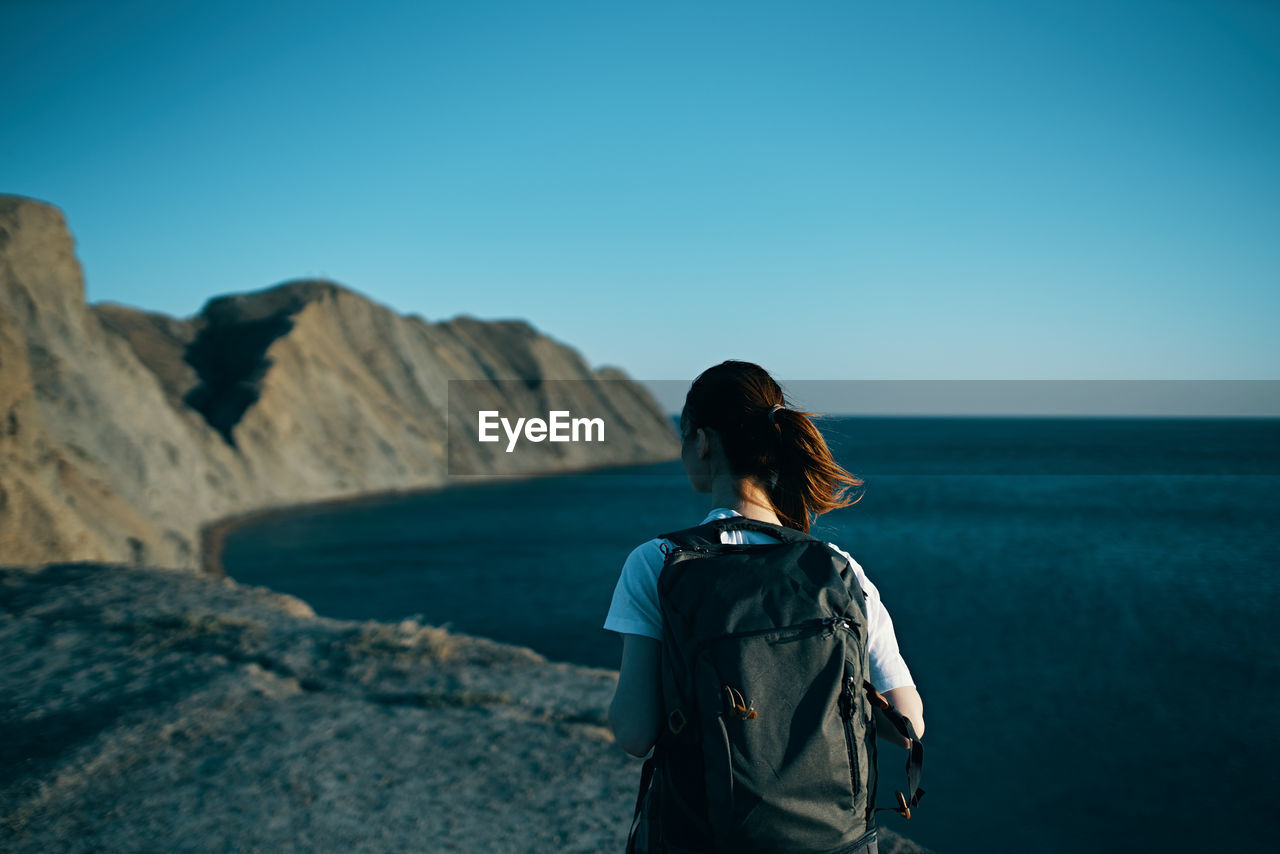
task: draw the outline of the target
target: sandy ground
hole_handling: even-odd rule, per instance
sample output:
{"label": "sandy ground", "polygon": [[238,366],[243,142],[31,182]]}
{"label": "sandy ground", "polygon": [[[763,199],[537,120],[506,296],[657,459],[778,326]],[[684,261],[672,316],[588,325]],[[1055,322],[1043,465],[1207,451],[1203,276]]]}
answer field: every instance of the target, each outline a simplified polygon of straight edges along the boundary
{"label": "sandy ground", "polygon": [[[622,852],[640,765],[614,745],[604,721],[617,673],[550,663],[531,651],[416,624],[359,623],[318,618],[300,600],[222,579],[176,572],[80,564],[0,572],[0,851]],[[884,830],[880,850],[890,854],[924,850]]]}

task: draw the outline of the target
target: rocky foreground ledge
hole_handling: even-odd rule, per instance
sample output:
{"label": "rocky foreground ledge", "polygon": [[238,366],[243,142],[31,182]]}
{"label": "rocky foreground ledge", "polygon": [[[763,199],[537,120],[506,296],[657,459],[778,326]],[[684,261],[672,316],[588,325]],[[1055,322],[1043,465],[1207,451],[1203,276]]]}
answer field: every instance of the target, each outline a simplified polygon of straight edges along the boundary
{"label": "rocky foreground ledge", "polygon": [[[324,619],[298,599],[207,576],[95,564],[73,564],[0,571],[0,851],[385,851],[622,852],[640,766],[613,744],[604,718],[617,673],[548,662],[534,652],[407,621],[397,625]],[[884,830],[881,850],[893,854],[925,850]]]}

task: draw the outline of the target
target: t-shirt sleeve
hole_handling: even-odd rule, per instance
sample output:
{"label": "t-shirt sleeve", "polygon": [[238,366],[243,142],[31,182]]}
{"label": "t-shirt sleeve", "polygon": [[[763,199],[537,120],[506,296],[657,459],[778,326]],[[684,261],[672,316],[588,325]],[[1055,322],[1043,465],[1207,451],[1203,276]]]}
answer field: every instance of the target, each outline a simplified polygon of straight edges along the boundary
{"label": "t-shirt sleeve", "polygon": [[878,589],[867,577],[863,569],[849,554],[833,544],[828,544],[848,560],[856,579],[866,595],[868,627],[868,653],[870,668],[869,680],[880,693],[900,687],[914,687],[914,682],[908,667],[900,652],[891,617],[883,603]]}
{"label": "t-shirt sleeve", "polygon": [[639,546],[630,553],[623,566],[604,625],[605,629],[619,633],[640,635],[658,640],[662,639],[662,621],[658,602],[657,583],[665,561],[660,546],[663,540],[655,538]]}

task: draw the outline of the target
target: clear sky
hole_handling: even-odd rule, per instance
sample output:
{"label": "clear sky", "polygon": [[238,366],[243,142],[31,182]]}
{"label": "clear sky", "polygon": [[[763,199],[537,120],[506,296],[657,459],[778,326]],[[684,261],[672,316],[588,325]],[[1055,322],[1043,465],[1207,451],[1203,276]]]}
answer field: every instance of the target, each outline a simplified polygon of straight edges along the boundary
{"label": "clear sky", "polygon": [[312,275],[330,277],[400,311],[434,319],[519,317],[579,349],[591,364],[618,364],[640,380],[686,380],[722,358],[749,358],[790,379],[1280,379],[1280,4],[1243,0],[882,2],[231,2],[10,0],[0,4],[0,190],[55,202],[68,216],[86,272],[89,298],[189,316],[210,296]]}

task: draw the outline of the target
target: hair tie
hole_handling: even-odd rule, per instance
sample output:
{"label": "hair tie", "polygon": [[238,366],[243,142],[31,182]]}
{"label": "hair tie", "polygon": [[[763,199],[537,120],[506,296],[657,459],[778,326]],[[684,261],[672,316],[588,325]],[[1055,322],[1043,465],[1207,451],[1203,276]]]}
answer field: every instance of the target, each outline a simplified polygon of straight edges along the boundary
{"label": "hair tie", "polygon": [[781,404],[774,404],[768,414],[770,422],[775,425],[777,424],[776,417],[776,413],[786,408]]}

